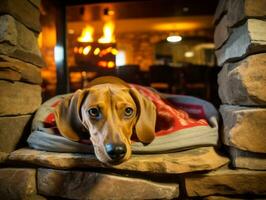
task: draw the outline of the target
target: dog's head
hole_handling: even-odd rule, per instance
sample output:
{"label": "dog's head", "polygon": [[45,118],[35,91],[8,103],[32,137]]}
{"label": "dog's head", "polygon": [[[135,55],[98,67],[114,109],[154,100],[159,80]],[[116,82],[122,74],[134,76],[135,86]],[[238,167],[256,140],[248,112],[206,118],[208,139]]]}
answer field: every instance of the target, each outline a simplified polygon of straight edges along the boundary
{"label": "dog's head", "polygon": [[156,110],[154,104],[136,90],[130,87],[120,79],[112,77],[104,77],[93,80],[87,89],[77,91],[71,96],[63,101],[56,109],[55,116],[57,125],[62,135],[71,140],[76,141],[89,136],[91,141],[93,144],[95,153],[98,159],[105,163],[119,163],[129,158],[131,154],[131,146],[132,138],[144,144],[148,144],[154,139],[156,115]]}

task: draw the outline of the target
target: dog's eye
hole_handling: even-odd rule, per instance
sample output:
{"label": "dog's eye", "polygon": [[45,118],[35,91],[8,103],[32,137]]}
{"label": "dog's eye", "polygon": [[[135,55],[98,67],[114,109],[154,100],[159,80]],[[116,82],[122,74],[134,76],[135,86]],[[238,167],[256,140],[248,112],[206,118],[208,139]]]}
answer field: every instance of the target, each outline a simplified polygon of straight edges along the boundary
{"label": "dog's eye", "polygon": [[133,109],[130,107],[126,107],[124,113],[125,116],[128,117],[132,116],[133,112]]}
{"label": "dog's eye", "polygon": [[100,118],[101,114],[99,109],[97,108],[90,108],[88,111],[89,116],[92,118],[96,119]]}

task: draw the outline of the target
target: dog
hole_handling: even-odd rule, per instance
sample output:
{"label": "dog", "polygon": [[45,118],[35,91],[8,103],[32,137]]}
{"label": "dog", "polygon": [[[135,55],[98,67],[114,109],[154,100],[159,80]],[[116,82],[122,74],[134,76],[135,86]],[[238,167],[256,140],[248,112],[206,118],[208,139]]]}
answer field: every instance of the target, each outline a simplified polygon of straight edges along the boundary
{"label": "dog", "polygon": [[152,142],[155,136],[156,112],[156,107],[151,101],[141,94],[135,89],[130,87],[127,83],[116,77],[101,77],[91,81],[86,89],[78,90],[72,95],[64,99],[55,109],[55,119],[57,127],[62,135],[70,140],[79,142],[82,138],[89,137],[93,145],[94,151],[96,156],[101,162],[114,164],[122,162],[130,158],[132,153],[131,146],[132,141],[137,141],[146,145]]}

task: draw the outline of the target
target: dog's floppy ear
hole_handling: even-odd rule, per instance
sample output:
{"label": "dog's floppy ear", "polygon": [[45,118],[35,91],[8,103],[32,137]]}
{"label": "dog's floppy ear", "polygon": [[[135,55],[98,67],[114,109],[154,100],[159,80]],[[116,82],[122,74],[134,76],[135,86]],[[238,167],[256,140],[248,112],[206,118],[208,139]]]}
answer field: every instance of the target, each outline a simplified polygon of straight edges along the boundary
{"label": "dog's floppy ear", "polygon": [[144,144],[148,144],[151,143],[155,136],[155,132],[156,114],[156,108],[154,104],[149,100],[141,94],[134,88],[131,88],[130,91],[131,95],[133,98],[137,106],[138,112],[138,116],[137,121],[135,125],[135,132],[138,139],[138,140]]}
{"label": "dog's floppy ear", "polygon": [[57,127],[62,135],[67,138],[74,141],[78,141],[86,134],[85,131],[86,130],[82,124],[81,113],[81,111],[80,111],[83,100],[88,93],[88,91],[86,90],[77,90],[74,94],[68,97],[67,97],[56,107],[55,112],[55,118],[57,126]]}

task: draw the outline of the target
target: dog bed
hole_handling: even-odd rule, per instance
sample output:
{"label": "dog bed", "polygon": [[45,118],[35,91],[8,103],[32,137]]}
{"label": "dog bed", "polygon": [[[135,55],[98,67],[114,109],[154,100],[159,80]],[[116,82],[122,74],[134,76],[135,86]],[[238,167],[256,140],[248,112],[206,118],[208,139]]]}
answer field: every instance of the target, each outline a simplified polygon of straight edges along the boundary
{"label": "dog bed", "polygon": [[[169,152],[174,152],[186,149],[189,149],[201,146],[216,146],[218,142],[218,112],[212,104],[204,100],[192,96],[165,94],[159,93],[152,89],[137,85],[131,85],[153,102],[157,108],[157,114],[155,138],[151,144],[145,146],[141,143],[135,141],[132,145],[132,149],[133,153],[138,154],[162,153]],[[67,96],[72,94],[55,96],[43,104],[36,113],[32,125],[32,131],[27,141],[30,147],[35,149],[54,152],[90,153],[93,153],[93,146],[89,140],[83,140],[76,142],[69,140],[61,135],[56,126],[53,112],[55,107]]]}

